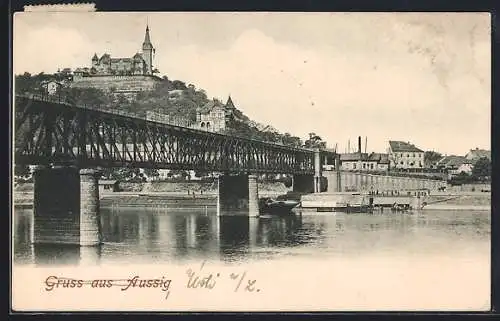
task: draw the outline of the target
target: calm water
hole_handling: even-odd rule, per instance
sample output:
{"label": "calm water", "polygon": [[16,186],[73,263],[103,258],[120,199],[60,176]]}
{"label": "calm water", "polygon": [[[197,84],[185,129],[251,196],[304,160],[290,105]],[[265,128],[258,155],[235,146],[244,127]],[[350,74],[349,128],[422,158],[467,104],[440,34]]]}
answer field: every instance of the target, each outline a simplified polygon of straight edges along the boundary
{"label": "calm water", "polygon": [[18,264],[29,264],[44,265],[53,264],[76,265],[80,264],[151,263],[180,263],[200,259],[212,261],[237,262],[271,260],[293,257],[297,258],[327,258],[357,256],[376,252],[409,256],[417,254],[472,255],[489,263],[490,243],[490,212],[446,211],[429,211],[414,215],[404,214],[368,214],[316,213],[283,217],[246,218],[242,217],[217,217],[215,212],[199,211],[166,212],[158,209],[136,208],[113,210],[103,208],[102,213],[104,244],[96,248],[85,248],[62,246],[32,246],[30,240],[30,234],[32,210],[17,210],[14,216],[14,262]]}

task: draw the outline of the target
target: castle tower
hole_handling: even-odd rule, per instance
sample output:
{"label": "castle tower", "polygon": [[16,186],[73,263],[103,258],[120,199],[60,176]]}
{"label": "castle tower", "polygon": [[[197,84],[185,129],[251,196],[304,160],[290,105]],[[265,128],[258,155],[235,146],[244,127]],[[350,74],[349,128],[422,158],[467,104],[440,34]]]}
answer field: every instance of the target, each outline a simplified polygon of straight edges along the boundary
{"label": "castle tower", "polygon": [[145,61],[146,65],[146,74],[151,75],[152,73],[152,57],[154,49],[152,44],[150,40],[149,30],[149,26],[147,25],[146,29],[145,38],[142,47],[143,53],[143,57]]}

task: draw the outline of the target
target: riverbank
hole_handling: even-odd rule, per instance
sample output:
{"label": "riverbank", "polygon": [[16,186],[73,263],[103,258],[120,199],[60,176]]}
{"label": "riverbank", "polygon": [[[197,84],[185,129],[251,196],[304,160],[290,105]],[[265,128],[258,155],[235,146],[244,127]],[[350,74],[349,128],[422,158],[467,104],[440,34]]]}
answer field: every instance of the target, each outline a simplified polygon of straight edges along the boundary
{"label": "riverbank", "polygon": [[[217,200],[217,189],[212,184],[192,182],[181,183],[161,182],[149,182],[147,183],[127,183],[126,187],[129,191],[117,192],[102,192],[100,202],[102,207],[131,207],[166,206],[172,208],[211,208],[216,206]],[[423,199],[427,204],[423,210],[477,210],[486,211],[491,209],[491,193],[479,192],[457,192],[453,193],[435,192]],[[21,184],[14,190],[14,207],[19,208],[33,208],[33,184]],[[291,190],[280,183],[259,183],[259,197],[274,197],[285,194]]]}
{"label": "riverbank", "polygon": [[[100,191],[100,202],[102,207],[165,206],[175,208],[199,208],[212,207],[216,206],[217,196],[217,185],[212,183],[200,182],[146,182],[144,183],[121,183],[120,188],[125,191],[120,192]],[[33,183],[18,184],[14,190],[14,206],[17,208],[33,208]],[[259,183],[258,186],[259,197],[274,197],[285,194],[291,190],[282,183]]]}
{"label": "riverbank", "polygon": [[425,200],[427,204],[424,208],[424,210],[476,210],[486,211],[491,210],[491,193],[482,192],[461,192],[461,193],[429,195]]}

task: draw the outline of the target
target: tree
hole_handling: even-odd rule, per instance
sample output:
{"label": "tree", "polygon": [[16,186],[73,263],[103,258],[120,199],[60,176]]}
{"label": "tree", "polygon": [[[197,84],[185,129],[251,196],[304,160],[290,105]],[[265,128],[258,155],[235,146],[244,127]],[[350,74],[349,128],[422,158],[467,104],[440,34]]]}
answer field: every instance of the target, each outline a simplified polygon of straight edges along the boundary
{"label": "tree", "polygon": [[432,151],[425,151],[424,154],[424,166],[427,168],[429,168],[436,163],[441,159],[442,159],[442,154],[438,152]]}
{"label": "tree", "polygon": [[326,142],[322,140],[322,138],[315,133],[313,132],[311,133],[309,133],[309,139],[305,141],[304,146],[304,147],[309,148],[318,148],[322,149],[326,148]]}
{"label": "tree", "polygon": [[187,88],[186,84],[183,82],[179,80],[174,80],[172,83],[173,88],[177,90],[186,90]]}
{"label": "tree", "polygon": [[477,179],[481,181],[489,179],[490,176],[491,178],[491,162],[488,158],[484,157],[476,161],[472,170],[472,176],[476,179]]}
{"label": "tree", "polygon": [[293,136],[289,133],[285,133],[285,134],[281,136],[282,143],[285,145],[296,147],[300,147],[302,146],[302,142],[300,138],[298,137]]}

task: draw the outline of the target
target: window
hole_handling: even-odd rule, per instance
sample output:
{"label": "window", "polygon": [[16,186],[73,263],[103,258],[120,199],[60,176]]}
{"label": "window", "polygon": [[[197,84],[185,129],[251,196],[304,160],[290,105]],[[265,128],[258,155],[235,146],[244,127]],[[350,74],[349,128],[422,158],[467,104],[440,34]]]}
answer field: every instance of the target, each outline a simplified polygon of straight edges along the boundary
{"label": "window", "polygon": [[371,167],[371,169],[374,169],[374,164],[372,162]]}
{"label": "window", "polygon": [[412,157],[415,157],[415,153],[414,154],[413,152]]}
{"label": "window", "polygon": [[356,164],[353,164],[353,169],[356,169]]}
{"label": "window", "polygon": [[367,164],[363,163],[363,169],[366,169],[366,165]]}

